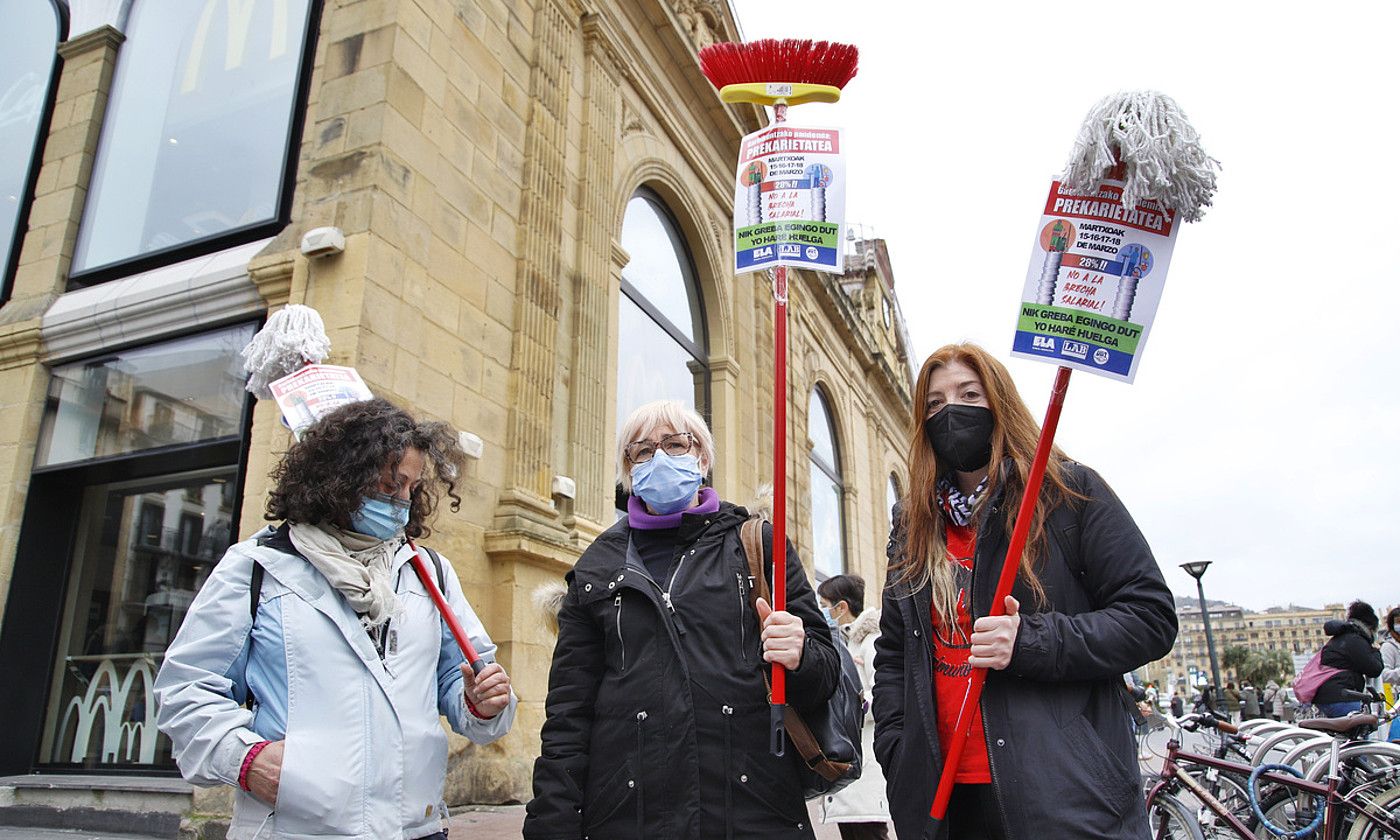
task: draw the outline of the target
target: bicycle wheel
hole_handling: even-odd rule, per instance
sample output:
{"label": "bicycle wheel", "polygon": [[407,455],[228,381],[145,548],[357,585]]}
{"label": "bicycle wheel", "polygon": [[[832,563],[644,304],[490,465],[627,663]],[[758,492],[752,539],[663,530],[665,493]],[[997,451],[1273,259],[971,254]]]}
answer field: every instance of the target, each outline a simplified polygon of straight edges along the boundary
{"label": "bicycle wheel", "polygon": [[1190,808],[1171,794],[1161,793],[1148,802],[1149,825],[1154,840],[1205,840]]}
{"label": "bicycle wheel", "polygon": [[1362,813],[1356,817],[1347,836],[1348,840],[1400,840],[1400,830],[1389,829],[1377,823],[1373,815],[1384,814],[1384,819],[1395,827],[1400,829],[1400,785],[1381,793],[1371,799],[1367,805],[1367,813]]}

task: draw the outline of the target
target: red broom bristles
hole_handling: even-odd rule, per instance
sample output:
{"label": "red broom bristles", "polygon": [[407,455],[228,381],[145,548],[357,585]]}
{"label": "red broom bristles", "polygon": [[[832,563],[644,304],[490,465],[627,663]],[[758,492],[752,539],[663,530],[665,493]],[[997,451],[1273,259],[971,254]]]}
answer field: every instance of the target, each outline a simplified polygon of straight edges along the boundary
{"label": "red broom bristles", "polygon": [[725,42],[711,45],[701,50],[699,56],[702,72],[718,89],[730,84],[762,82],[819,84],[842,88],[857,73],[858,51],[856,46],[832,42],[798,39],[765,39],[746,43]]}

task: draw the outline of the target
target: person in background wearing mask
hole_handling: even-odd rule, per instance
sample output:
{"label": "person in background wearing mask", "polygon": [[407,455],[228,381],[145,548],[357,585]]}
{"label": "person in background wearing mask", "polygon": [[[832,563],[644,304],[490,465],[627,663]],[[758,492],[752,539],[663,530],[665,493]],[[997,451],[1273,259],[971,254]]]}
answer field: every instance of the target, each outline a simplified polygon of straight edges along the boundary
{"label": "person in background wearing mask", "polygon": [[949,810],[937,838],[1144,838],[1148,831],[1130,715],[1133,705],[1121,676],[1168,654],[1178,633],[1174,601],[1147,543],[1123,505],[1098,473],[1053,451],[1004,617],[987,616],[1040,432],[1004,365],[975,344],[944,346],[925,361],[916,382],[908,451],[909,477],[888,549],[890,563],[876,649],[875,752],[886,774],[892,817],[899,837],[923,837],[950,736],[974,668],[988,669],[984,693],[971,721],[972,732],[958,766]]}
{"label": "person in background wearing mask", "polygon": [[[885,782],[878,765],[873,760],[874,718],[866,717],[862,734],[863,760],[861,777],[842,790],[822,797],[822,819],[824,823],[837,822],[842,840],[887,840],[889,813],[885,790]],[[875,641],[879,633],[880,609],[865,607],[866,582],[860,575],[837,575],[818,584],[818,600],[833,626],[839,628],[840,635],[860,673],[863,697],[868,707],[874,676]]]}
{"label": "person in background wearing mask", "polygon": [[235,785],[230,838],[445,838],[444,786],[449,745],[439,719],[477,744],[491,743],[509,731],[517,708],[508,675],[494,660],[495,647],[466,599],[453,566],[441,555],[424,556],[426,567],[445,585],[443,594],[487,666],[476,677],[409,562],[414,550],[407,540],[429,535],[428,522],[444,492],[458,506],[456,487],[466,460],[447,424],[419,421],[384,399],[341,406],[310,427],[275,468],[265,516],[278,524],[229,549],[192,604],[156,678],[157,724],[171,738],[174,757],[185,778],[198,785]]}
{"label": "person in background wearing mask", "polygon": [[[1400,628],[1396,628],[1400,620],[1400,606],[1390,608],[1386,615],[1380,648],[1383,666],[1380,679],[1388,708],[1398,702],[1397,697],[1400,692]],[[1400,727],[1394,719],[1389,725],[1388,740],[1400,743]]]}
{"label": "person in background wearing mask", "polygon": [[[591,837],[624,840],[727,838],[813,839],[803,794],[802,759],[790,743],[783,757],[770,755],[767,673],[772,662],[787,668],[787,702],[804,713],[820,711],[837,686],[840,666],[832,636],[795,550],[787,544],[787,610],[775,612],[760,599],[757,610],[749,603],[752,583],[740,533],[749,512],[724,500],[702,482],[716,459],[713,437],[698,413],[675,401],[659,401],[639,407],[620,425],[617,474],[627,497],[627,515],[597,538],[566,575],[567,590],[560,612],[532,798],[526,808],[524,840]],[[765,568],[771,579],[772,534],[764,524]]]}

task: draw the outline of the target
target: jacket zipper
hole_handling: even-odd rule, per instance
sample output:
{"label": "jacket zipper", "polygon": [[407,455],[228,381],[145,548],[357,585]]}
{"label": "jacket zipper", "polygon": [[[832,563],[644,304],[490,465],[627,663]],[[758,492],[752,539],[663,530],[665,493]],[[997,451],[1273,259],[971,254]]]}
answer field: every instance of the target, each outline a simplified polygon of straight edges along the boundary
{"label": "jacket zipper", "polygon": [[637,712],[637,762],[634,770],[636,782],[636,813],[637,833],[638,839],[645,836],[644,798],[643,793],[645,772],[644,763],[644,742],[643,723],[648,717],[648,713],[644,710]]}
{"label": "jacket zipper", "polygon": [[678,578],[680,572],[683,567],[686,557],[695,553],[695,549],[691,547],[688,551],[683,549],[676,566],[666,587],[662,592],[663,601],[667,607],[672,613],[676,612],[672,601],[671,592]]}
{"label": "jacket zipper", "polygon": [[616,630],[621,652],[621,672],[625,673],[626,665],[625,641],[623,637],[621,622],[621,615],[622,595],[619,593],[614,600],[614,604],[616,612]]}
{"label": "jacket zipper", "polygon": [[722,705],[721,711],[725,718],[725,834],[726,840],[733,840],[734,836],[733,817],[733,777],[732,754],[732,717],[734,709],[728,705]]}
{"label": "jacket zipper", "polygon": [[747,664],[746,617],[749,609],[742,574],[736,572],[736,579],[739,601],[739,621],[741,661]]}

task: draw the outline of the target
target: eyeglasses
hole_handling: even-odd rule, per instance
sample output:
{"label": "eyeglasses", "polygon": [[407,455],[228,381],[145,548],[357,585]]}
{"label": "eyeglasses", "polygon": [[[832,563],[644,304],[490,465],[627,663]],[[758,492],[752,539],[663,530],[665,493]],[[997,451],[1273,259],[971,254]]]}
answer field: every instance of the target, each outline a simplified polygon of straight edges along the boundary
{"label": "eyeglasses", "polygon": [[624,451],[628,461],[634,465],[644,463],[651,460],[658,448],[672,458],[688,454],[696,444],[693,434],[686,432],[681,432],[665,436],[658,441],[640,440],[628,444]]}

